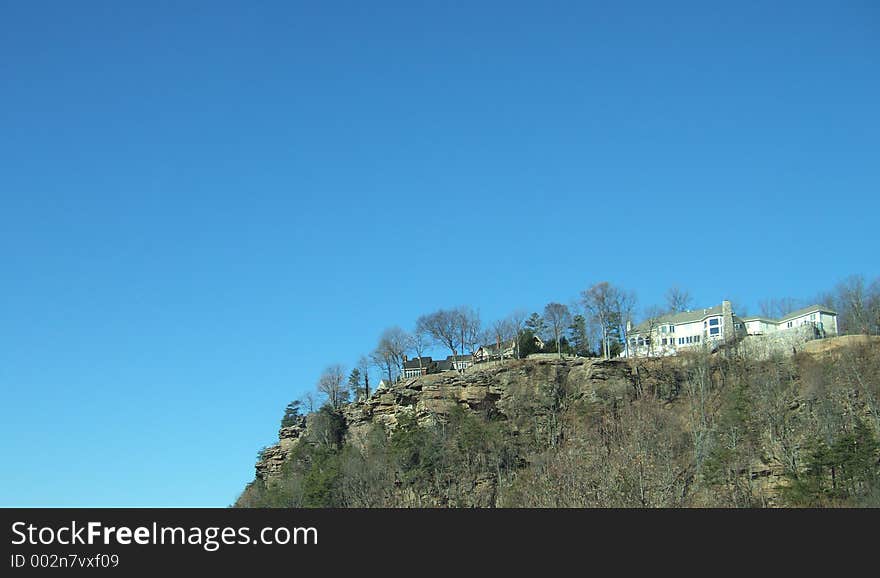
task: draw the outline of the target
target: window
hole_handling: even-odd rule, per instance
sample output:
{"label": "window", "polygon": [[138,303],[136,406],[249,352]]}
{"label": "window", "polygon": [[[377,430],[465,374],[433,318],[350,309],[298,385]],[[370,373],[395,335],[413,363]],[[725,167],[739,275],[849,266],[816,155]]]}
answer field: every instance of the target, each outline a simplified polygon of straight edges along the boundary
{"label": "window", "polygon": [[694,336],[694,341],[695,343],[699,343],[701,339],[702,338],[698,335],[696,336]]}
{"label": "window", "polygon": [[663,346],[667,345],[667,338],[662,338],[661,343]]}
{"label": "window", "polygon": [[661,333],[666,333],[667,331],[667,326],[663,325],[665,326],[661,326],[660,329]]}
{"label": "window", "polygon": [[678,344],[680,345],[684,344],[684,339],[683,337],[679,337],[678,340]]}
{"label": "window", "polygon": [[715,326],[719,325],[720,319],[716,318],[713,318],[709,320],[709,326]]}
{"label": "window", "polygon": [[815,321],[815,317],[816,317],[815,313],[810,315],[810,321]]}
{"label": "window", "polygon": [[791,328],[793,326],[793,322],[789,321],[787,324],[787,328]]}
{"label": "window", "polygon": [[670,325],[669,327],[669,331],[670,333],[674,333],[674,325]]}
{"label": "window", "polygon": [[720,328],[716,327],[712,327],[711,329],[710,327],[709,334],[712,335],[718,335],[720,332]]}

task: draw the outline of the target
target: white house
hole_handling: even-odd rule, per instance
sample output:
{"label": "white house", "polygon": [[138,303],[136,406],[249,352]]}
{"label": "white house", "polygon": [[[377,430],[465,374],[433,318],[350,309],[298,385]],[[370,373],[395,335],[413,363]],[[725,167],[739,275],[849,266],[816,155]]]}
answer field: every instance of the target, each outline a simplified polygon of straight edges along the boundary
{"label": "white house", "polygon": [[[488,361],[516,357],[517,353],[517,340],[512,339],[499,343],[482,345],[477,349],[473,355],[473,360],[478,363]],[[543,341],[536,335],[531,337],[535,348],[539,350],[543,349],[545,345]]]}
{"label": "white house", "polygon": [[516,356],[516,341],[512,339],[499,344],[490,344],[482,345],[474,352],[474,362],[482,362],[496,359],[511,358]]}
{"label": "white house", "polygon": [[747,317],[742,319],[748,335],[761,335],[773,332],[799,327],[805,325],[813,325],[822,336],[831,335],[837,335],[838,331],[837,313],[828,307],[817,305],[812,305],[805,308],[797,310],[777,320],[760,317]]}
{"label": "white house", "polygon": [[741,318],[736,316],[729,301],[723,301],[721,305],[710,308],[693,310],[649,319],[634,328],[628,326],[626,346],[622,356],[657,356],[672,355],[679,351],[705,346],[712,349],[723,342],[751,335],[763,335],[812,324],[816,338],[837,334],[837,313],[822,305],[813,305],[793,312],[780,319],[771,319],[763,317],[751,317]]}

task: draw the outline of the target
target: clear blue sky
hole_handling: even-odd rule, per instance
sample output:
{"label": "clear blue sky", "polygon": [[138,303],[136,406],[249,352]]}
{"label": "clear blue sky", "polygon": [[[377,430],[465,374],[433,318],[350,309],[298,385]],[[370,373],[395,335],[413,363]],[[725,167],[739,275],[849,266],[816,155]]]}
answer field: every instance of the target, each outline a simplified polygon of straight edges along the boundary
{"label": "clear blue sky", "polygon": [[766,297],[808,298],[852,273],[877,276],[880,175],[880,9],[876,2],[509,2],[49,2],[34,0],[0,4],[0,506],[227,506],[251,479],[258,448],[273,443],[284,405],[312,387],[323,367],[336,361],[350,367],[388,325],[410,327],[419,313],[469,303],[488,321],[518,308],[540,310],[550,299],[566,302],[594,282],[605,280],[636,291],[642,306],[660,302],[671,284],[688,287],[700,305],[731,298],[753,310]]}

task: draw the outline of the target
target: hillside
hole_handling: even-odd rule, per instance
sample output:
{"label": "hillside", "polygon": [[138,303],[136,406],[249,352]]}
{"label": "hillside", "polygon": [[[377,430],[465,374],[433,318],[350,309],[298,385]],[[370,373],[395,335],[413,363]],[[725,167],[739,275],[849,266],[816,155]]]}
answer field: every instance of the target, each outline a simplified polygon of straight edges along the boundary
{"label": "hillside", "polygon": [[687,507],[880,505],[880,384],[880,341],[844,337],[819,341],[795,355],[754,362],[733,348],[714,354],[705,353],[657,359],[609,360],[582,358],[509,361],[405,380],[336,411],[326,407],[279,431],[279,443],[260,452],[255,478],[235,503],[241,507]]}

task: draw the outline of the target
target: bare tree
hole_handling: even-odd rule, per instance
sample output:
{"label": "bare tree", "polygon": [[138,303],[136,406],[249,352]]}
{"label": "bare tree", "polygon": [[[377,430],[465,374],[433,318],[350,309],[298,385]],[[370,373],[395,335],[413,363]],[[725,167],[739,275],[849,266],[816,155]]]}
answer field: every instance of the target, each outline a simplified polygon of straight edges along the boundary
{"label": "bare tree", "polygon": [[637,300],[634,292],[617,289],[616,314],[613,318],[616,320],[618,333],[626,343],[628,339],[628,332],[627,328],[633,318]]}
{"label": "bare tree", "polygon": [[446,347],[451,351],[453,356],[457,356],[461,344],[460,337],[458,314],[456,310],[446,310],[442,309],[420,317],[418,322],[435,342]]}
{"label": "bare tree", "polygon": [[418,360],[420,372],[421,374],[423,371],[423,356],[429,344],[430,336],[424,322],[424,316],[418,319],[413,333],[411,335],[409,342],[410,349],[416,354]]}
{"label": "bare tree", "polygon": [[558,356],[562,359],[561,346],[561,339],[571,321],[571,315],[569,309],[566,305],[552,301],[545,306],[543,316],[553,333],[556,343]]}
{"label": "bare tree", "polygon": [[615,305],[617,298],[617,290],[607,282],[600,282],[582,292],[582,304],[592,320],[599,326],[601,333],[601,338],[603,349],[603,357],[607,360],[610,356],[608,339],[614,319]]}
{"label": "bare tree", "polygon": [[[647,348],[648,356],[653,356],[655,344],[654,333],[658,326],[661,325],[661,319],[664,317],[665,313],[661,307],[655,306],[650,306],[645,313],[645,319],[641,325],[646,333],[648,338],[645,344]],[[626,339],[630,339],[628,335]]]}
{"label": "bare tree", "polygon": [[606,359],[610,358],[611,350],[609,342],[610,336],[615,330],[626,339],[625,325],[627,321],[631,319],[636,300],[634,294],[617,288],[606,282],[601,282],[582,292],[581,301],[591,320],[599,326],[603,345],[603,355]]}
{"label": "bare tree", "polygon": [[880,278],[874,280],[869,287],[862,275],[852,275],[837,285],[834,292],[834,304],[840,316],[840,323],[844,332],[852,334],[858,333],[871,334],[880,332]]}
{"label": "bare tree", "polygon": [[503,366],[504,356],[504,345],[511,340],[516,341],[516,337],[518,332],[513,321],[509,318],[496,320],[488,331],[489,335],[495,343],[497,348],[500,362]]}
{"label": "bare tree", "polygon": [[872,326],[870,332],[874,334],[880,334],[880,277],[877,277],[871,284],[868,291],[868,305],[869,319]]}
{"label": "bare tree", "polygon": [[311,413],[315,411],[316,400],[314,392],[308,390],[301,398],[302,405],[306,408],[308,408],[308,412]]}
{"label": "bare tree", "polygon": [[508,318],[514,331],[516,359],[520,359],[520,336],[524,327],[525,321],[528,317],[528,314],[525,310],[517,309],[508,316]]}
{"label": "bare tree", "polygon": [[326,368],[319,379],[317,386],[318,391],[326,396],[330,406],[334,409],[338,409],[348,400],[348,391],[345,384],[345,370],[342,365],[335,364]]}
{"label": "bare tree", "polygon": [[371,365],[369,358],[366,356],[361,356],[358,361],[357,366],[360,372],[363,377],[363,385],[365,394],[365,398],[369,398],[370,394],[369,374],[369,370]]}
{"label": "bare tree", "polygon": [[677,286],[672,286],[666,293],[667,310],[671,313],[677,313],[687,311],[691,309],[693,305],[693,299],[691,295],[688,291]]}
{"label": "bare tree", "polygon": [[397,366],[393,357],[388,350],[378,347],[374,351],[370,353],[370,360],[375,367],[382,373],[386,373],[388,380],[388,384],[392,383],[395,375],[395,370]]}
{"label": "bare tree", "polygon": [[402,369],[404,356],[411,345],[411,336],[405,331],[398,326],[394,326],[383,331],[380,337],[376,348],[370,355],[372,361],[382,371],[387,373],[389,383]]}
{"label": "bare tree", "polygon": [[379,343],[370,355],[370,360],[377,369],[388,376],[388,383],[392,384],[400,366],[399,358],[395,352],[391,341],[387,341],[380,338]]}
{"label": "bare tree", "polygon": [[800,305],[798,300],[788,297],[782,298],[774,298],[765,300],[759,303],[762,316],[770,318],[780,318],[797,309]]}
{"label": "bare tree", "polygon": [[469,347],[472,353],[479,339],[481,328],[481,324],[479,314],[468,306],[461,306],[456,309],[456,322],[460,336],[460,343],[462,347],[462,356],[465,352],[464,349]]}
{"label": "bare tree", "polygon": [[380,337],[377,349],[385,351],[394,362],[398,369],[402,370],[403,358],[410,347],[411,337],[406,331],[397,326],[385,329]]}

